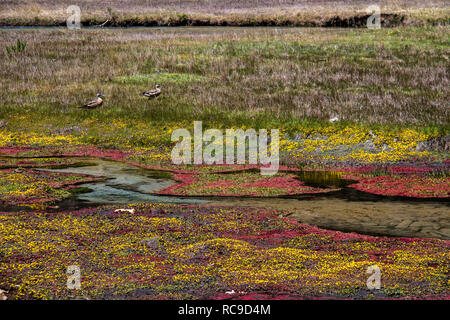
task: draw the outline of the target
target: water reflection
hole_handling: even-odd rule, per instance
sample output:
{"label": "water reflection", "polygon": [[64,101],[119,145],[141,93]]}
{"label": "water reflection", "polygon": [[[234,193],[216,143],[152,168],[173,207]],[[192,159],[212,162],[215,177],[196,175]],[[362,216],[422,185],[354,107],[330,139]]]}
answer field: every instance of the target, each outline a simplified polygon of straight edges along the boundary
{"label": "water reflection", "polygon": [[355,181],[341,178],[342,173],[333,171],[303,171],[296,173],[297,179],[305,183],[305,185],[318,188],[339,188],[344,187],[350,184],[355,183]]}

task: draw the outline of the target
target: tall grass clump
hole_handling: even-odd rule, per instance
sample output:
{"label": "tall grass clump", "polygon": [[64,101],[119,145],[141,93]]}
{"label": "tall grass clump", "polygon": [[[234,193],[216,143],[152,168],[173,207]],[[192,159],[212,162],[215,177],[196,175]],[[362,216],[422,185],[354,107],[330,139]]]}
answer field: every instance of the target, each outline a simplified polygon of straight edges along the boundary
{"label": "tall grass clump", "polygon": [[28,43],[20,41],[20,39],[18,39],[15,45],[7,46],[5,47],[8,54],[10,56],[17,54],[19,54],[24,51]]}

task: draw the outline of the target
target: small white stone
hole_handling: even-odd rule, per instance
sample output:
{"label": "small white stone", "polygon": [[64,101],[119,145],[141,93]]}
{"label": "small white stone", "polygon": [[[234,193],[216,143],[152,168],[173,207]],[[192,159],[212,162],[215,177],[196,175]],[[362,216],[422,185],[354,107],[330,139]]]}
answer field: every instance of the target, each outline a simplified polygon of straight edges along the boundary
{"label": "small white stone", "polygon": [[127,212],[133,214],[135,213],[135,209],[117,209],[113,211],[116,213],[125,212]]}
{"label": "small white stone", "polygon": [[337,117],[333,117],[332,119],[331,117],[329,121],[332,122],[338,121],[340,119]]}

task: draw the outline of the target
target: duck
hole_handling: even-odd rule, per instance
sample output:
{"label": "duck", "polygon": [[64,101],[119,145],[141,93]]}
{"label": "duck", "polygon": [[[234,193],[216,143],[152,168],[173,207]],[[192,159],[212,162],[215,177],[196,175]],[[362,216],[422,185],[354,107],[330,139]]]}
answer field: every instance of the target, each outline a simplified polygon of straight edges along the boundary
{"label": "duck", "polygon": [[156,84],[155,89],[153,89],[143,92],[142,95],[151,99],[155,98],[161,94],[161,86],[158,84]]}
{"label": "duck", "polygon": [[98,107],[102,105],[103,103],[103,99],[101,98],[105,98],[105,95],[102,93],[97,93],[97,98],[79,107],[80,108],[89,109],[93,109]]}

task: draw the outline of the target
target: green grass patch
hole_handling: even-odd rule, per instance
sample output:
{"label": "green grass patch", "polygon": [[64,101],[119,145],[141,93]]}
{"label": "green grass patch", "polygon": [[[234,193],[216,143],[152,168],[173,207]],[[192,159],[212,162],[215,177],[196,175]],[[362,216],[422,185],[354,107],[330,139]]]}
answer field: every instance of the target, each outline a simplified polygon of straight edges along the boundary
{"label": "green grass patch", "polygon": [[183,84],[189,82],[198,82],[205,81],[205,77],[196,74],[180,73],[155,73],[153,74],[140,74],[136,75],[119,77],[114,79],[114,83],[115,82],[122,84],[139,84],[160,83],[164,83]]}

